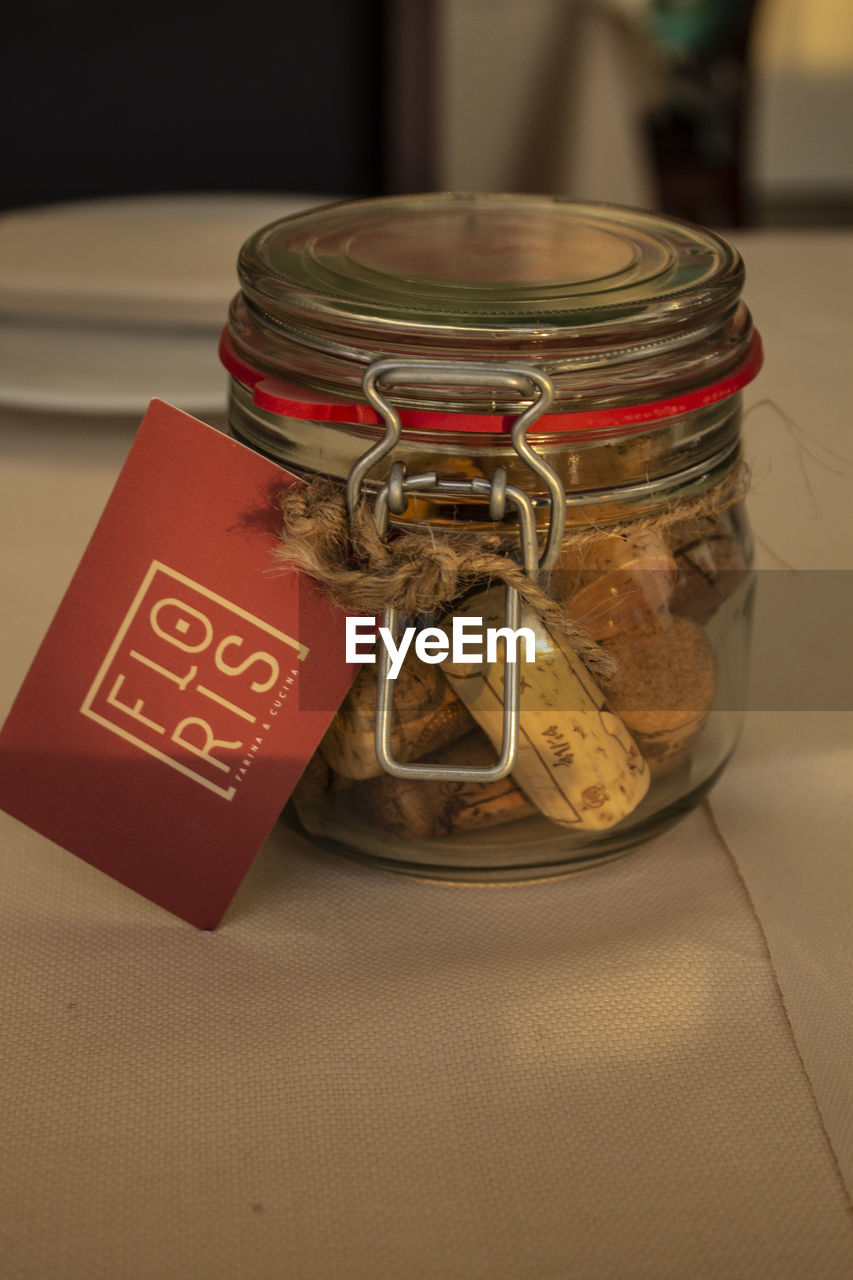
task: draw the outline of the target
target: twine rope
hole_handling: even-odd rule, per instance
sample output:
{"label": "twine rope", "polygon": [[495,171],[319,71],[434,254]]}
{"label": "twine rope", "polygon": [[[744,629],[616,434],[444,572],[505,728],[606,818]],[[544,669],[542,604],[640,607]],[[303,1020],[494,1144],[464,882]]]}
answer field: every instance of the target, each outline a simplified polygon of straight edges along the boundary
{"label": "twine rope", "polygon": [[[307,483],[293,485],[281,496],[282,534],[275,558],[317,581],[333,604],[353,613],[377,614],[390,606],[411,617],[441,611],[472,588],[500,583],[516,588],[523,606],[537,616],[551,632],[561,635],[591,672],[606,681],[616,674],[616,662],[565,610],[508,555],[514,544],[505,534],[439,532],[424,524],[396,530],[387,540],[378,534],[370,507],[363,499],[350,523],[342,485],[325,477],[317,477]],[[661,511],[633,520],[567,531],[562,550],[579,549],[605,532],[625,537],[651,529],[660,530],[718,513],[742,499],[748,487],[748,472],[743,463],[714,487],[695,498],[671,502]]]}

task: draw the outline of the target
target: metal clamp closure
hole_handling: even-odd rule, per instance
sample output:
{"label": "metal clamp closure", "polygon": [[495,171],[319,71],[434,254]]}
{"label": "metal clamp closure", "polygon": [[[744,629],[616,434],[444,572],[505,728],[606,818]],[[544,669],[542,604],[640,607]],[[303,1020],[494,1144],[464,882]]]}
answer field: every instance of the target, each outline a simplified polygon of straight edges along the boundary
{"label": "metal clamp closure", "polygon": [[484,387],[503,387],[536,396],[532,404],[522,411],[512,426],[511,439],[516,452],[544,484],[550,498],[550,521],[548,535],[539,566],[543,571],[554,568],[559,555],[566,520],[566,495],[558,476],[527,442],[527,434],[532,425],[551,408],[555,392],[550,378],[536,368],[520,365],[504,365],[426,360],[401,362],[393,357],[373,362],[366,370],[363,381],[365,397],[382,417],[386,428],[384,438],[365,453],[351,469],[346,486],[347,506],[351,517],[359,502],[363,481],[370,470],[395,447],[402,435],[399,414],[379,389],[380,382],[386,388],[405,383],[424,385],[442,385],[453,384]]}
{"label": "metal clamp closure", "polygon": [[[351,518],[358,505],[364,479],[373,466],[393,450],[401,435],[400,416],[378,388],[414,382],[423,385],[447,385],[501,386],[537,396],[513,423],[511,441],[517,453],[543,482],[549,494],[551,511],[549,531],[541,558],[538,553],[533,500],[523,489],[507,484],[505,468],[496,467],[490,479],[440,478],[434,471],[407,477],[403,463],[393,463],[387,480],[377,494],[374,511],[377,530],[384,535],[390,513],[402,515],[411,496],[488,496],[490,519],[503,520],[508,501],[517,512],[523,566],[534,580],[540,571],[553,568],[559,554],[566,519],[566,496],[559,478],[527,443],[528,428],[551,407],[555,392],[548,376],[530,367],[431,361],[403,362],[390,358],[374,362],[364,374],[364,395],[386,422],[385,436],[355,463],[347,480],[346,499]],[[438,781],[498,781],[513,770],[519,748],[520,664],[509,660],[509,645],[505,645],[502,738],[499,760],[490,767],[444,766],[403,762],[394,758],[391,746],[393,683],[389,678],[390,658],[387,647],[382,645],[379,656],[375,751],[383,770],[396,777]],[[518,591],[506,586],[505,627],[518,631],[521,613]],[[383,612],[383,624],[396,642],[400,622],[398,609],[390,607]]]}
{"label": "metal clamp closure", "polygon": [[[387,647],[382,646],[379,654],[375,749],[378,762],[386,772],[397,777],[436,781],[496,781],[507,776],[514,768],[518,747],[520,692],[520,664],[509,660],[509,648],[506,644],[504,660],[502,738],[501,751],[496,764],[486,767],[446,766],[402,762],[393,756],[391,743],[394,682],[389,679],[390,659]],[[518,513],[523,563],[529,575],[534,578],[538,572],[534,511],[530,497],[522,490],[507,484],[504,468],[497,468],[491,479],[441,480],[433,472],[405,478],[401,464],[394,463],[391,476],[377,496],[375,515],[378,531],[385,532],[390,504],[401,495],[407,503],[409,495],[425,496],[436,493],[459,494],[489,494],[491,507],[503,507],[508,500]],[[506,586],[505,626],[514,631],[519,628],[521,611],[517,589]],[[384,610],[383,623],[396,643],[399,625],[399,610],[389,607]]]}

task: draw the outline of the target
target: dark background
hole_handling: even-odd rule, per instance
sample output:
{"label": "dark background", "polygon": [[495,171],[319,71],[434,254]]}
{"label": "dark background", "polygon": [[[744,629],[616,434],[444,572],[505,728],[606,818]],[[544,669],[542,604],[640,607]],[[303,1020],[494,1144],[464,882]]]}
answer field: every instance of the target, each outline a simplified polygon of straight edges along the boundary
{"label": "dark background", "polygon": [[132,8],[56,0],[32,0],[5,13],[2,79],[2,182],[0,202],[5,208],[64,199],[170,191],[281,191],[354,195],[378,193],[390,179],[382,145],[382,69],[388,37],[382,0],[312,0],[300,4],[262,0],[228,5],[151,1]]}
{"label": "dark background", "polygon": [[[32,0],[4,14],[0,83],[0,210],[58,201],[150,193],[237,192],[356,196],[437,189],[438,32],[443,0],[257,0],[249,5],[156,0],[123,10],[96,0]],[[656,92],[641,123],[658,209],[711,226],[739,226],[765,220],[750,187],[748,144],[752,91],[751,48],[757,20],[775,0],[644,0],[646,57],[655,68]],[[853,220],[850,192],[828,209],[795,207],[793,221]],[[484,39],[491,25],[486,3],[478,10]],[[565,0],[566,6],[595,8],[595,0]],[[515,190],[540,190],[535,181],[512,185]],[[557,50],[570,74],[571,49]],[[557,143],[545,135],[532,141],[548,149]],[[472,46],[471,58],[489,56]]]}

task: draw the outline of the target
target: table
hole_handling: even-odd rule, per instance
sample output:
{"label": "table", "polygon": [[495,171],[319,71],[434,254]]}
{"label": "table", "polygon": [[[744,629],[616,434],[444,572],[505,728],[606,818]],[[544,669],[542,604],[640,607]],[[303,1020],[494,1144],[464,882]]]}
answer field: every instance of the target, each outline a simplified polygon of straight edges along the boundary
{"label": "table", "polygon": [[[2,864],[0,1273],[9,1280],[235,1280],[330,1280],[709,1279],[840,1280],[853,1272],[853,1038],[850,994],[853,707],[755,710],[740,749],[710,801],[672,830],[621,860],[563,880],[490,888],[424,883],[339,859],[277,827],[216,933],[198,933],[2,814]],[[767,369],[748,394],[747,443],[754,474],[752,506],[762,566],[834,571],[843,590],[853,563],[848,296],[853,240],[848,234],[746,233],[736,236],[748,263],[747,297],[766,340]],[[135,417],[40,414],[2,410],[2,713],[6,711],[77,562],[133,436]]]}

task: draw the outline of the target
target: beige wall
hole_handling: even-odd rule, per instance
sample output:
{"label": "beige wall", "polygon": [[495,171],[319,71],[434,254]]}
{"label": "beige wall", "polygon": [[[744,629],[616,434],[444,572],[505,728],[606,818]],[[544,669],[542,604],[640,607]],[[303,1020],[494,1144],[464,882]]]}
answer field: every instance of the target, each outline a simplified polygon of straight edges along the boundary
{"label": "beige wall", "polygon": [[755,40],[756,83],[753,140],[753,161],[757,187],[771,193],[813,188],[828,191],[853,189],[853,3],[849,0],[765,0],[759,11]]}
{"label": "beige wall", "polygon": [[641,90],[623,32],[611,21],[582,10],[570,0],[439,0],[441,64],[440,185],[448,189],[535,190],[642,204],[648,202],[649,186],[636,125],[634,105]]}

